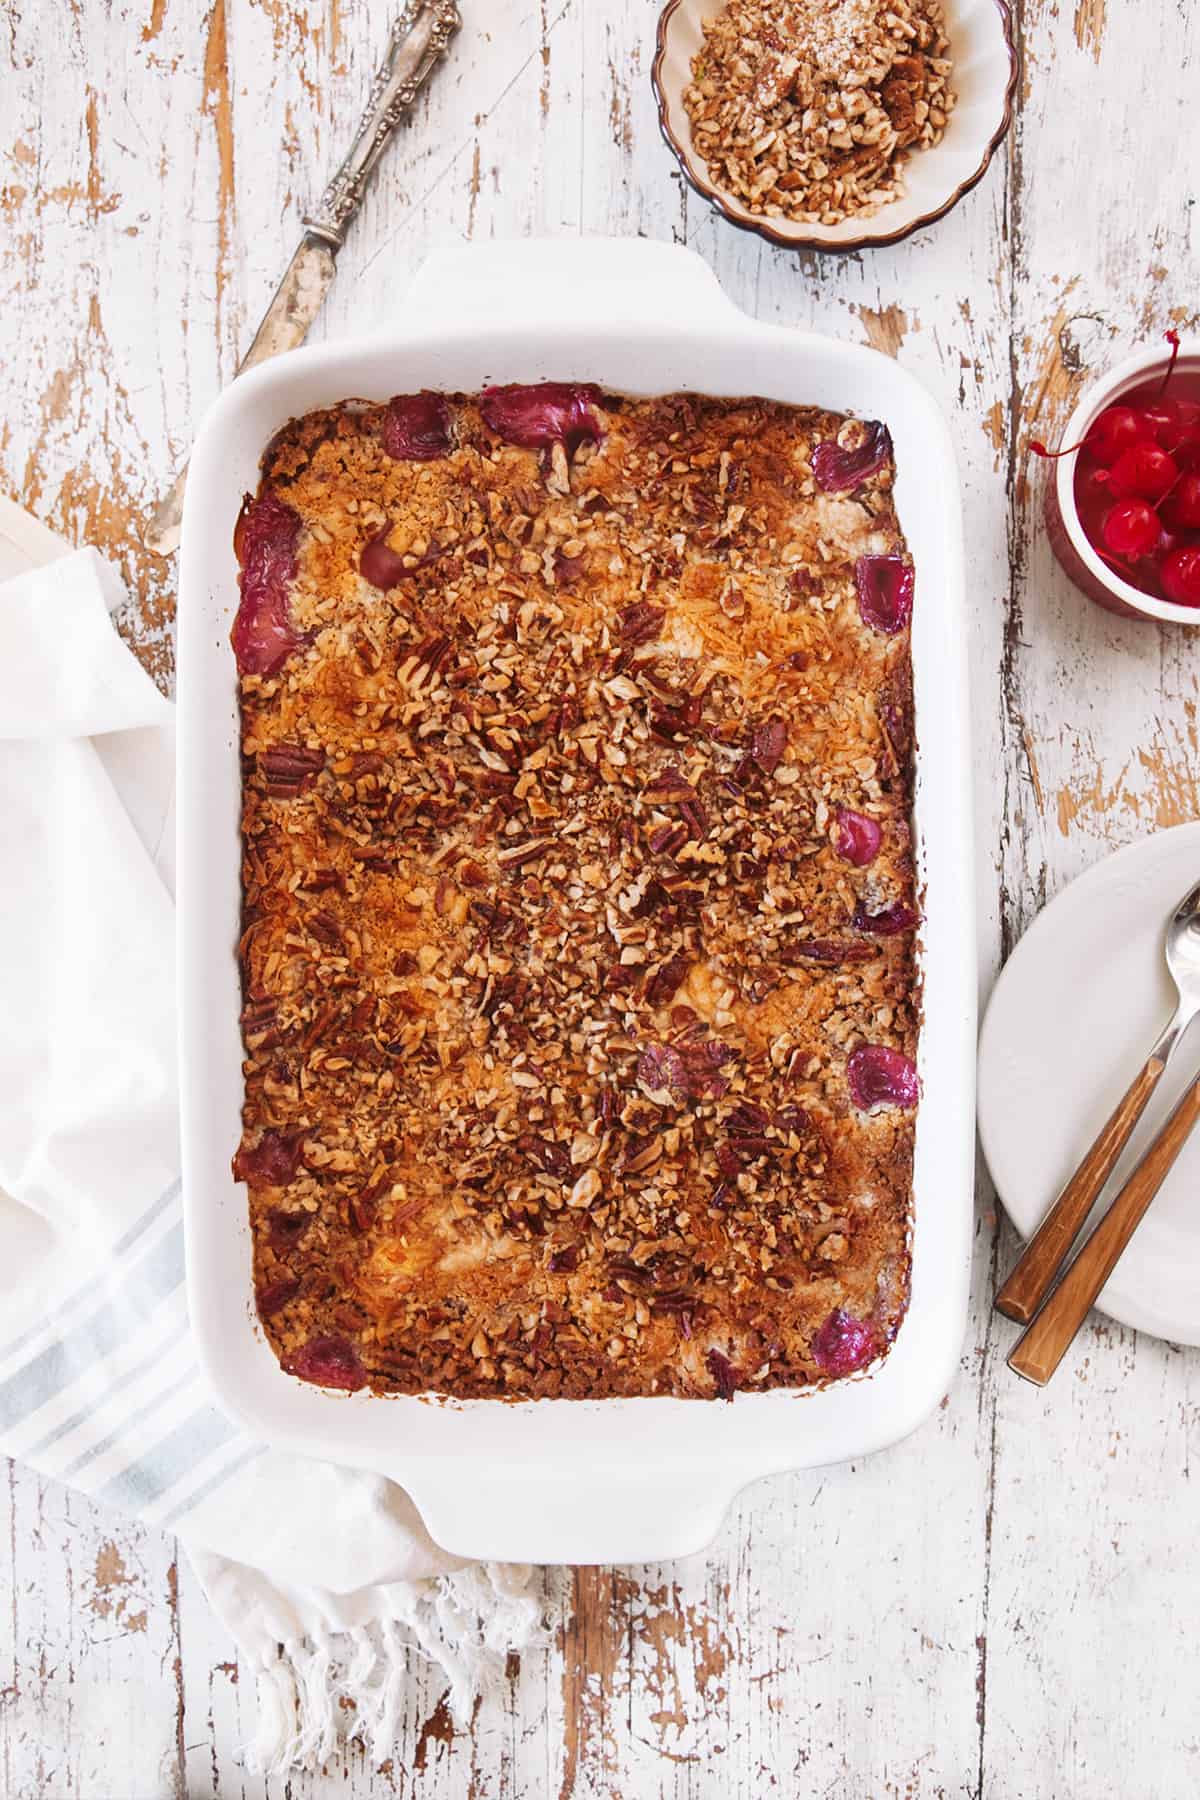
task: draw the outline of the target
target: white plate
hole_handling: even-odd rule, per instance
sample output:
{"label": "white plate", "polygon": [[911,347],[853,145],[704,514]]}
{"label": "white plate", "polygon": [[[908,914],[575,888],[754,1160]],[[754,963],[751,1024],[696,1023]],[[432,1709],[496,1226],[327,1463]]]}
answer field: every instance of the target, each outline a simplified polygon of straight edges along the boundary
{"label": "white plate", "polygon": [[[1001,1201],[1023,1237],[1029,1236],[1075,1168],[1142,1062],[1175,1003],[1163,951],[1165,921],[1200,875],[1200,822],[1169,829],[1115,853],[1080,876],[1039,915],[1002,972],[986,1014],[980,1040],[978,1122],[984,1153]],[[1200,1133],[1184,1149],[1096,1305],[1121,1324],[1183,1344],[1200,1345]],[[1200,1027],[1183,1039],[1102,1198],[1114,1195],[1200,1063]]]}

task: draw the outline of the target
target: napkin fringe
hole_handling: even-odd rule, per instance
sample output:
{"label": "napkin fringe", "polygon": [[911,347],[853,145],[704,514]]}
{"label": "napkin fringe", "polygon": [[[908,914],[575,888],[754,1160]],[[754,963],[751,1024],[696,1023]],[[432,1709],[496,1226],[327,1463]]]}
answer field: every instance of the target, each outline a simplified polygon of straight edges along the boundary
{"label": "napkin fringe", "polygon": [[445,1699],[455,1724],[466,1727],[487,1681],[502,1673],[508,1652],[530,1649],[545,1641],[541,1602],[532,1589],[534,1571],[524,1565],[472,1565],[435,1579],[395,1584],[386,1589],[387,1610],[378,1622],[330,1633],[317,1624],[305,1636],[288,1639],[271,1658],[257,1659],[257,1717],[255,1733],[242,1752],[246,1768],[257,1775],[284,1775],[295,1769],[318,1770],[349,1740],[359,1740],[373,1761],[383,1761],[395,1747],[411,1657],[416,1652],[442,1671],[448,1683]]}

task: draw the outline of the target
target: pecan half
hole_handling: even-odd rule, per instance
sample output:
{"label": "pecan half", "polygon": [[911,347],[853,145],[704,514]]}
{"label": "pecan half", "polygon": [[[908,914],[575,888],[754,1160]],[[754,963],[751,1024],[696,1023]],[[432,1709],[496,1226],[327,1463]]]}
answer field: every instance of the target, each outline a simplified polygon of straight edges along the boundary
{"label": "pecan half", "polygon": [[258,763],[265,779],[268,793],[274,798],[287,799],[294,798],[311,788],[325,765],[326,759],[324,751],[313,749],[303,745],[280,743],[259,754]]}

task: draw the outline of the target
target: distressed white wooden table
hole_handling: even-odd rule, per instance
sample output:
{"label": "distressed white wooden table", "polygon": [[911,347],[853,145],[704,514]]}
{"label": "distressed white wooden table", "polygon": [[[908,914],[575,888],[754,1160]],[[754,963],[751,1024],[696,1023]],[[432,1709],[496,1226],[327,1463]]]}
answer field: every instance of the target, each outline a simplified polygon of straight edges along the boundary
{"label": "distressed white wooden table", "polygon": [[[972,1316],[958,1379],[936,1416],[909,1441],[865,1463],[771,1480],[746,1491],[709,1554],[681,1565],[547,1575],[551,1641],[479,1707],[471,1731],[453,1732],[436,1682],[416,1665],[395,1756],[270,1785],[244,1776],[235,1753],[248,1725],[238,1666],[172,1545],[14,1467],[5,1485],[0,1642],[0,1789],[7,1800],[311,1795],[706,1800],[711,1796],[979,1796],[991,1800],[1182,1800],[1200,1791],[1198,1584],[1200,1577],[1200,1356],[1094,1321],[1048,1392],[1019,1385],[1003,1366],[1013,1329],[989,1311],[996,1275],[1015,1249],[980,1182]],[[1027,435],[1053,437],[1081,380],[1167,324],[1197,327],[1193,144],[1200,10],[1105,5],[1105,0],[1017,0],[1025,77],[1013,135],[981,188],[932,231],[892,250],[845,259],[786,256],[726,227],[686,190],[656,130],[648,82],[653,0],[468,0],[466,28],[414,124],[393,149],[348,246],[319,334],[357,330],[391,313],[427,247],[502,234],[616,232],[685,240],[710,261],[733,298],[760,317],[869,340],[909,364],[953,418],[965,478],[972,614],[980,965],[984,984],[1046,896],[1114,844],[1200,813],[1199,636],[1116,621],[1080,600],[1051,563],[1039,524],[1041,473],[1027,468]],[[233,370],[313,196],[356,114],[392,8],[372,0],[191,0],[46,0],[1,11],[0,487],[72,537],[99,543],[121,563],[135,595],[126,628],[160,679],[171,676],[172,575],[139,550],[139,520],[187,447],[195,419]]]}

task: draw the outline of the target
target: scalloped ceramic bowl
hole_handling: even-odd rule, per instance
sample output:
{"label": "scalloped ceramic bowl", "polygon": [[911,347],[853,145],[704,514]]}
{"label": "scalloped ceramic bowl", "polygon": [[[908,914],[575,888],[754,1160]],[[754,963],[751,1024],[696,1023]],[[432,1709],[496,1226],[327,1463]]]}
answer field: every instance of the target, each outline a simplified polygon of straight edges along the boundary
{"label": "scalloped ceramic bowl", "polygon": [[738,228],[755,231],[780,247],[845,252],[894,243],[943,216],[981,179],[1010,124],[1019,69],[1010,8],[1005,0],[943,0],[954,68],[952,83],[958,98],[940,144],[914,152],[905,165],[906,194],[865,218],[852,217],[833,227],[753,214],[732,194],[716,185],[695,149],[683,95],[689,83],[692,58],[701,46],[704,24],[719,13],[724,0],[669,0],[660,17],[652,75],[662,132],[692,186]]}

